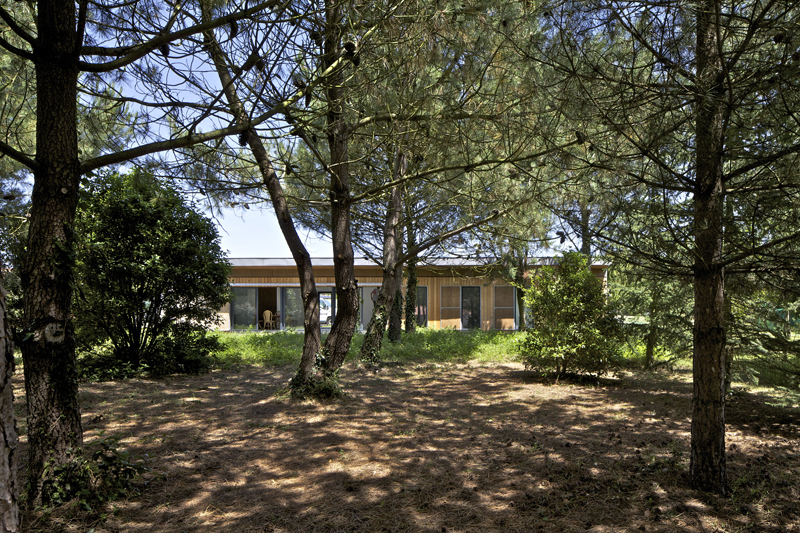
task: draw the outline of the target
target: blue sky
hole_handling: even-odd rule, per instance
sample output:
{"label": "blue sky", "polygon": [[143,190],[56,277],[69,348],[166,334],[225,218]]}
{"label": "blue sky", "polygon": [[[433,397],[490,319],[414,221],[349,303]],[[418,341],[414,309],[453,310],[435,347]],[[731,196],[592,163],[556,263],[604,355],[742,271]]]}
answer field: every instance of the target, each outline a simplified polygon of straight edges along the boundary
{"label": "blue sky", "polygon": [[[216,219],[222,243],[222,249],[226,251],[228,258],[270,257],[289,258],[291,254],[278,225],[276,217],[272,211],[262,210],[250,210],[246,211],[239,209],[235,210],[225,210],[224,216]],[[300,231],[311,257],[332,257],[331,245],[329,241],[322,240],[314,234],[308,235],[305,231]]]}

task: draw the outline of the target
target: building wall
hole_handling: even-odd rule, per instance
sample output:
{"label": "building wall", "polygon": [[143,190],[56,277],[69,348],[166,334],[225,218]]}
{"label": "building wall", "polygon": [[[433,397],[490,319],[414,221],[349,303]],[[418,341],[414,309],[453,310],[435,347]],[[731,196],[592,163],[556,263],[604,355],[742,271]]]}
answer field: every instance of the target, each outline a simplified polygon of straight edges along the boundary
{"label": "building wall", "polygon": [[[442,268],[422,267],[418,268],[418,285],[427,287],[428,301],[428,327],[438,329],[445,327],[460,328],[460,317],[443,317],[442,308],[443,289],[446,293],[456,294],[451,291],[447,291],[446,287],[467,287],[472,286],[480,288],[480,326],[481,330],[502,329],[511,329],[515,327],[514,319],[509,317],[507,308],[500,312],[500,316],[496,316],[495,303],[495,286],[510,286],[506,281],[491,277],[491,268],[481,266],[475,267],[454,267]],[[299,280],[296,268],[287,266],[271,267],[241,267],[233,266],[231,282],[237,286],[266,287],[299,287]],[[359,286],[365,288],[364,299],[369,297],[366,288],[380,286],[382,279],[382,270],[376,266],[356,266],[355,271]],[[319,290],[330,289],[336,285],[332,266],[315,267],[315,281]],[[232,307],[228,304],[218,312],[222,321],[219,329],[230,330],[231,326],[230,313]],[[592,265],[592,272],[605,283],[607,265]]]}

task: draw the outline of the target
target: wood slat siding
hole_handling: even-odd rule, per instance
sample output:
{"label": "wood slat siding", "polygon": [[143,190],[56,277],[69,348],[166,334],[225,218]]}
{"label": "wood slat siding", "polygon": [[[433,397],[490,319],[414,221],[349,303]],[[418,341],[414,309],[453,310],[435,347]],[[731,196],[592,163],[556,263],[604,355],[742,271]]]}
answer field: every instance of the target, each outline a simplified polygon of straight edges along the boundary
{"label": "wood slat siding", "polygon": [[[481,330],[514,328],[514,312],[515,300],[510,308],[502,305],[497,309],[495,288],[501,289],[500,295],[501,303],[506,304],[509,297],[513,300],[513,290],[509,292],[505,287],[510,287],[506,282],[490,278],[493,269],[486,267],[459,267],[435,268],[423,266],[418,268],[418,285],[427,287],[428,301],[428,327],[439,329],[443,327],[451,327],[460,328],[460,291],[453,291],[448,302],[442,302],[442,287],[477,286],[481,288]],[[300,286],[296,267],[282,267],[234,267],[230,282],[242,286]],[[380,285],[382,281],[382,270],[376,266],[356,266],[355,271],[359,286],[363,287]],[[335,286],[334,270],[332,266],[314,268],[316,284],[319,288]],[[223,322],[219,329],[230,329],[230,305],[227,305],[217,313]],[[606,284],[607,266],[592,265],[591,269],[594,275]],[[535,266],[525,277],[535,276]]]}

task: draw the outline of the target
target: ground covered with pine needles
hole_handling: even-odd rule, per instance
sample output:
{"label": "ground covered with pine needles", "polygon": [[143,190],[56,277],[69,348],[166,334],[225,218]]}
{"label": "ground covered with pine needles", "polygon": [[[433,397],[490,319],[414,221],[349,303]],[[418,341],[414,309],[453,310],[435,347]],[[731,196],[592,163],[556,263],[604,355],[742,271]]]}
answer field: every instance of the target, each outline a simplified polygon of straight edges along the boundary
{"label": "ground covered with pine needles", "polygon": [[[794,397],[735,384],[727,410],[729,497],[720,497],[693,490],[687,482],[691,407],[691,375],[686,371],[648,374],[631,371],[617,378],[583,382],[560,382],[535,376],[516,363],[446,364],[404,363],[369,372],[347,365],[341,375],[347,399],[329,403],[297,402],[280,393],[295,368],[238,367],[201,376],[84,384],[80,392],[87,449],[102,439],[118,438],[117,447],[131,453],[131,460],[145,460],[148,470],[126,497],[87,510],[76,502],[53,509],[25,512],[24,531],[165,532],[634,532],[800,532],[800,410]],[[25,458],[24,411],[20,406],[21,458]],[[24,406],[24,388],[18,383],[16,405]]]}

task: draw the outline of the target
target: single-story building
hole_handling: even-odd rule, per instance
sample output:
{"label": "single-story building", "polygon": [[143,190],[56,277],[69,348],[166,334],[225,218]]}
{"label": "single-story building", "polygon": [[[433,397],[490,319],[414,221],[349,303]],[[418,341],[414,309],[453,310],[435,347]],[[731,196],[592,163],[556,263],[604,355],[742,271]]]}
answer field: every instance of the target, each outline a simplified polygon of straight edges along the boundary
{"label": "single-story building", "polygon": [[[513,330],[517,328],[518,314],[516,303],[516,288],[496,275],[497,268],[480,262],[456,259],[443,259],[417,267],[417,321],[420,326],[434,328]],[[296,265],[292,258],[231,258],[233,300],[220,311],[221,330],[238,331],[264,329],[303,329],[303,311]],[[355,259],[355,272],[361,301],[359,323],[362,330],[368,324],[382,279],[382,269],[368,259]],[[312,259],[316,285],[320,295],[320,311],[322,328],[330,327],[336,312],[336,299],[333,260],[329,258]],[[608,265],[594,263],[590,268],[598,278],[605,280]],[[535,259],[536,265],[551,264],[551,259]]]}

